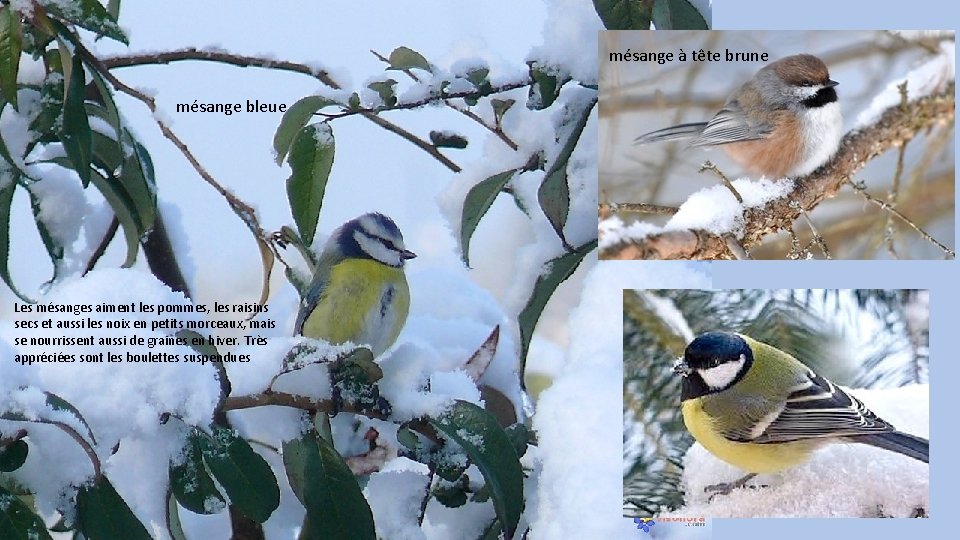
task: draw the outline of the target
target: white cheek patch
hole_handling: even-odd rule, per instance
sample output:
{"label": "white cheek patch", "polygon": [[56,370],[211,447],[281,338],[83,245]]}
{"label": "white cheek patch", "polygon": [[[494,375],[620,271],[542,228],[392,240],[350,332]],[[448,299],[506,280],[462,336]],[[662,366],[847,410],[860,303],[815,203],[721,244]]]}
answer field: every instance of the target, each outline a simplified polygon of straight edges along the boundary
{"label": "white cheek patch", "polygon": [[404,264],[399,252],[388,248],[378,239],[366,235],[360,230],[354,231],[354,238],[357,242],[362,250],[376,260],[389,266],[396,267],[400,267]]}
{"label": "white cheek patch", "polygon": [[361,230],[368,231],[371,236],[388,237],[390,236],[389,232],[382,226],[381,222],[377,220],[373,214],[366,214],[358,218]]}
{"label": "white cheek patch", "polygon": [[737,360],[724,363],[714,367],[696,370],[706,385],[713,390],[724,388],[730,385],[740,372],[746,361],[745,355],[741,355]]}
{"label": "white cheek patch", "polygon": [[788,172],[787,176],[803,176],[812,172],[831,158],[837,149],[842,135],[842,116],[839,103],[833,102],[819,107],[806,109],[802,116],[801,128],[807,144],[802,161]]}

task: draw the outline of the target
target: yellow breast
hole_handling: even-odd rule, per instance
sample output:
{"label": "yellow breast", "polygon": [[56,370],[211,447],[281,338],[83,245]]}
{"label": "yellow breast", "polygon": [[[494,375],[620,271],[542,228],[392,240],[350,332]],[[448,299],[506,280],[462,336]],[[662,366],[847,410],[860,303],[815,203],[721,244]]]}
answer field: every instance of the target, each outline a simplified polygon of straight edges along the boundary
{"label": "yellow breast", "polygon": [[792,467],[806,461],[809,457],[824,441],[816,440],[807,440],[782,443],[759,444],[744,442],[737,442],[726,439],[716,428],[714,420],[705,413],[699,399],[691,399],[683,402],[682,407],[683,419],[688,430],[700,444],[717,457],[726,462],[747,472],[760,473],[773,473]]}
{"label": "yellow breast", "polygon": [[346,259],[331,268],[328,283],[319,298],[316,306],[303,323],[302,335],[323,339],[335,344],[348,342],[369,344],[375,355],[379,355],[395,341],[406,320],[409,307],[409,288],[402,269],[391,267],[369,259]]}

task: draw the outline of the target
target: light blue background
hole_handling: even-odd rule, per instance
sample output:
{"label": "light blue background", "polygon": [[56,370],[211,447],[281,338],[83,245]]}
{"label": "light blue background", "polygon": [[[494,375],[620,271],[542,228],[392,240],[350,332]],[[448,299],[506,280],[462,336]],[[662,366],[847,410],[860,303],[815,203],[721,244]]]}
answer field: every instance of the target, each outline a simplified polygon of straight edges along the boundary
{"label": "light blue background", "polygon": [[[878,539],[911,537],[918,538],[944,538],[956,534],[956,526],[948,508],[954,493],[948,479],[960,479],[957,459],[946,457],[960,454],[956,423],[939,411],[957,411],[955,393],[942,390],[960,378],[960,365],[955,358],[957,352],[951,338],[958,329],[958,270],[956,262],[872,261],[810,261],[801,263],[786,261],[758,261],[745,264],[721,262],[711,264],[716,288],[925,288],[931,290],[931,485],[931,518],[923,520],[839,519],[803,520],[803,526],[777,519],[715,520],[713,524],[714,538],[767,538],[775,534],[779,539],[865,535]],[[714,3],[714,28],[743,30],[868,29],[957,29],[960,16],[956,6],[944,1],[916,0],[909,3],[873,0],[869,1],[806,0],[802,3],[783,4],[775,10],[768,0],[719,0]]]}
{"label": "light blue background", "polygon": [[[729,539],[775,538],[779,540],[820,538],[929,539],[955,537],[957,530],[951,507],[957,497],[954,484],[960,480],[960,433],[960,423],[952,416],[958,409],[957,391],[953,389],[960,377],[960,359],[953,339],[960,330],[960,318],[957,307],[960,300],[960,273],[956,261],[804,261],[757,261],[749,263],[725,262],[710,263],[715,288],[924,288],[930,290],[931,400],[930,434],[931,438],[930,519],[807,519],[801,520],[763,519],[713,520],[713,537],[720,540]],[[955,29],[960,25],[960,10],[954,2],[929,0],[895,1],[885,0],[805,0],[801,2],[772,2],[768,0],[714,0],[713,21],[715,29],[732,30]]]}

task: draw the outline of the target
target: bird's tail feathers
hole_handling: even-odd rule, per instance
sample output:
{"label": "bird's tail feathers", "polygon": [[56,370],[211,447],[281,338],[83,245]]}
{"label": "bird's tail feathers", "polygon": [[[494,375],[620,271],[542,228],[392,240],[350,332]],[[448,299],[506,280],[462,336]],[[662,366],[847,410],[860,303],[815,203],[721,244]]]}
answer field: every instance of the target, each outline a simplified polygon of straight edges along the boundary
{"label": "bird's tail feathers", "polygon": [[645,134],[635,139],[634,144],[644,144],[652,142],[684,139],[699,136],[707,125],[704,121],[699,123],[691,123],[678,125],[666,128]]}
{"label": "bird's tail feathers", "polygon": [[898,431],[866,435],[859,435],[851,438],[852,441],[867,444],[902,454],[921,461],[925,463],[929,463],[929,441],[926,439]]}

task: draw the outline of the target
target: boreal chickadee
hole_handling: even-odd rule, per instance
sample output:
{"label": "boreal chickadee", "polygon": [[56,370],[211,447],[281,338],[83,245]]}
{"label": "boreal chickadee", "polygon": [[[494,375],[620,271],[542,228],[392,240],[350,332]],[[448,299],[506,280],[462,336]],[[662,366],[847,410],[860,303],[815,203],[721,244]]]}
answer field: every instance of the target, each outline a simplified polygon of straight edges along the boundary
{"label": "boreal chickadee", "polygon": [[849,442],[868,444],[905,455],[928,464],[929,446],[928,440],[899,431],[869,410],[858,400],[830,381],[818,375],[787,353],[744,335],[726,332],[708,332],[694,339],[674,366],[674,371],[683,376],[681,400],[684,423],[697,441],[715,456],[749,473],[737,482],[709,487],[724,492],[742,485],[756,474],[777,472],[806,461],[816,449],[828,443]]}
{"label": "boreal chickadee", "polygon": [[764,67],[734,92],[710,121],[677,125],[642,135],[636,139],[635,144],[691,138],[690,146],[697,147],[721,146],[731,158],[747,172],[772,178],[804,176],[812,172],[831,158],[838,148],[842,133],[842,117],[835,88],[838,83],[830,79],[827,67],[818,57],[808,54],[799,54],[783,58]]}

